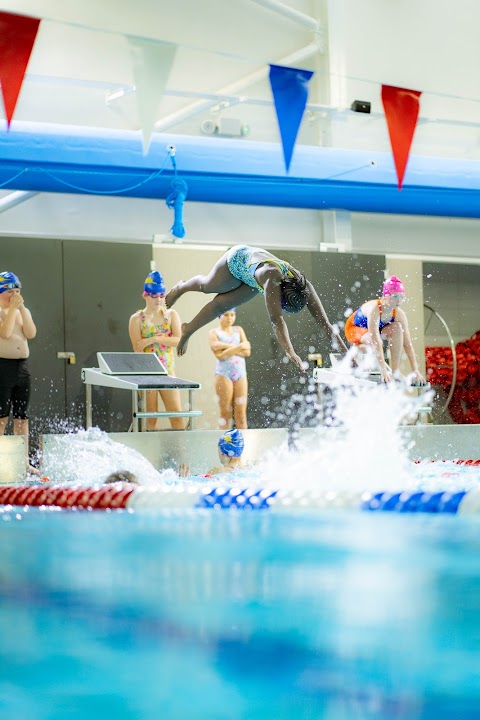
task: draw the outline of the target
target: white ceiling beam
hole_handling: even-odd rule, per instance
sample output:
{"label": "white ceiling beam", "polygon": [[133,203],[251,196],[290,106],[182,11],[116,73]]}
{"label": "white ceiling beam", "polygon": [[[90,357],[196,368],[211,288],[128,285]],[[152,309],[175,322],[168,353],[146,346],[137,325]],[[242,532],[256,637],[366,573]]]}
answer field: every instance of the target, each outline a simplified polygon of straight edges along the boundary
{"label": "white ceiling beam", "polygon": [[[157,132],[165,130],[216,105],[221,98],[213,100],[200,100],[192,103],[182,109],[167,116],[156,122],[154,128]],[[263,81],[268,77],[269,71],[269,65],[266,64],[259,69],[230,84],[219,89],[214,93],[221,96],[228,95],[234,95],[259,82]],[[314,42],[276,61],[275,64],[289,66],[303,61],[311,57],[317,53],[321,52],[319,44]]]}
{"label": "white ceiling beam", "polygon": [[322,28],[320,23],[317,19],[303,13],[275,0],[249,0],[252,2],[287,18],[298,24],[315,32],[321,32]]}
{"label": "white ceiling beam", "polygon": [[15,191],[0,199],[0,214],[40,194],[39,192],[33,191]]}

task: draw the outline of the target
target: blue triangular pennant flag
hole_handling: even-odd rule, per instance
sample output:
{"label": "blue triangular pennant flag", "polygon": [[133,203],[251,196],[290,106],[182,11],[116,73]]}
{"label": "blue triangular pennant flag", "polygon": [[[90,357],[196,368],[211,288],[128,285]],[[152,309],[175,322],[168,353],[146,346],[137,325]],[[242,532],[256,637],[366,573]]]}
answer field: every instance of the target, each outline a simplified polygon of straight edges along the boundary
{"label": "blue triangular pennant flag", "polygon": [[301,123],[308,96],[308,83],[314,73],[311,71],[274,65],[270,65],[269,77],[275,105],[283,149],[286,168],[288,172],[298,131]]}

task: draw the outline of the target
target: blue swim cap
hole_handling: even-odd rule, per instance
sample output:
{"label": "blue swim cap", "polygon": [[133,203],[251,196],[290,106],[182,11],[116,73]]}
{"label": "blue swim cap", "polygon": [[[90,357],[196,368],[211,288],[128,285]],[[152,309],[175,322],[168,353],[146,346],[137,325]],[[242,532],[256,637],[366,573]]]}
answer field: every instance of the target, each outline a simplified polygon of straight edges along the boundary
{"label": "blue swim cap", "polygon": [[220,452],[225,455],[231,457],[239,457],[242,455],[244,448],[244,440],[243,435],[240,430],[236,429],[228,430],[223,433],[219,440],[218,445]]}
{"label": "blue swim cap", "polygon": [[0,273],[0,294],[8,290],[13,289],[21,289],[22,285],[18,277],[13,273],[6,271]]}
{"label": "blue swim cap", "polygon": [[236,308],[234,307],[232,308],[228,309],[230,310],[225,310],[224,312],[219,315],[218,316],[219,319],[223,313],[224,314],[227,312],[232,312],[236,313]]}
{"label": "blue swim cap", "polygon": [[144,292],[150,295],[153,294],[165,294],[166,291],[164,281],[162,275],[157,271],[152,271],[147,277],[145,281],[144,288]]}

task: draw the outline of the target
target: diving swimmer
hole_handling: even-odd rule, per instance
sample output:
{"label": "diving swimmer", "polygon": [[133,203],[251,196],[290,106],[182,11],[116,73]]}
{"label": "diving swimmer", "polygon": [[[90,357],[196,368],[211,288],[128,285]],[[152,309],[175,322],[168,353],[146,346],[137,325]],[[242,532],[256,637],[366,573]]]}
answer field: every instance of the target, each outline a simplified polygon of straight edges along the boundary
{"label": "diving swimmer", "polygon": [[216,297],[204,306],[190,322],[181,324],[182,335],[177,347],[178,356],[186,352],[189,338],[195,332],[231,308],[245,303],[252,299],[259,293],[264,295],[266,308],[277,340],[289,359],[296,365],[299,370],[304,371],[304,364],[293,348],[282,312],[298,313],[306,306],[312,316],[330,337],[334,347],[340,347],[343,351],[347,349],[337,330],[333,327],[313,286],[301,272],[264,249],[243,245],[238,245],[229,249],[217,262],[208,275],[197,275],[189,280],[177,283],[166,296],[166,304],[170,309],[185,292],[216,293]]}

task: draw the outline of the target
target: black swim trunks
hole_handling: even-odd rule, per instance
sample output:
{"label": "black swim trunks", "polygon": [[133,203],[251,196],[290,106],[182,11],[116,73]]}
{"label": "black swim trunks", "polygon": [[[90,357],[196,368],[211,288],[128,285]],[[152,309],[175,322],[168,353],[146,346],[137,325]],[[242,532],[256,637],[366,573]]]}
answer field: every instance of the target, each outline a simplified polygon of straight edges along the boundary
{"label": "black swim trunks", "polygon": [[31,381],[30,373],[26,359],[10,359],[0,358],[0,418],[5,418],[9,416],[12,409],[14,419],[28,419],[27,410],[30,397]]}

